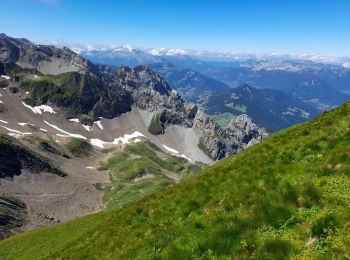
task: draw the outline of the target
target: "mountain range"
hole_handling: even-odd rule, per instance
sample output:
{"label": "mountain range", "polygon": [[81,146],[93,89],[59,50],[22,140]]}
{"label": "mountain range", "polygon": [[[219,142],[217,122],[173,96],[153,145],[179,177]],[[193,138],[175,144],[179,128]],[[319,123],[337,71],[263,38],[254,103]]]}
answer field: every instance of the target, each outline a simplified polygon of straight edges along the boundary
{"label": "mountain range", "polygon": [[246,115],[239,115],[232,118],[224,130],[209,116],[195,105],[186,101],[158,74],[145,65],[139,65],[133,68],[122,66],[115,68],[105,65],[93,63],[69,49],[46,45],[37,45],[25,39],[11,38],[1,33],[0,38],[0,217],[0,237],[4,238],[16,232],[53,224],[108,208],[117,208],[173,185],[193,175],[208,164],[244,150],[268,136],[266,131],[259,127]]}
{"label": "mountain range", "polygon": [[[81,55],[96,62],[107,63],[113,65],[146,63],[167,80],[173,88],[179,92],[183,98],[198,104],[199,99],[207,99],[212,93],[216,95],[229,95],[229,89],[238,87],[247,84],[251,87],[264,91],[268,88],[266,95],[273,89],[289,96],[288,101],[294,101],[309,109],[308,114],[315,115],[315,109],[319,113],[337,106],[349,100],[350,83],[350,72],[346,58],[333,58],[328,60],[324,57],[306,56],[295,57],[291,55],[262,55],[258,56],[250,55],[241,55],[237,57],[233,55],[226,55],[224,59],[218,54],[213,54],[166,49],[157,50],[153,49],[136,49],[130,47],[126,49],[122,48],[106,49],[93,48],[89,51],[85,50],[80,50]],[[287,124],[285,119],[280,118],[280,122],[264,122],[261,126],[272,131],[297,123],[305,121],[305,117],[296,116]],[[291,103],[286,103],[276,111],[271,112],[275,114],[282,112],[289,113],[284,109],[296,107]],[[225,118],[223,127],[226,125],[228,114],[222,114],[218,118]],[[220,106],[225,106],[224,98],[217,101],[221,102]],[[211,113],[220,114],[222,109]],[[274,103],[270,107],[280,106]]]}

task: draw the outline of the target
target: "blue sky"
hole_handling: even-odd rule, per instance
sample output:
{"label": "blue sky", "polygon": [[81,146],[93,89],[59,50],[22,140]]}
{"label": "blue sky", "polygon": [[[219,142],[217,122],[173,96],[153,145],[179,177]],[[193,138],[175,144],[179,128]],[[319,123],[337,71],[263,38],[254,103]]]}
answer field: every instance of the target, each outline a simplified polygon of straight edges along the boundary
{"label": "blue sky", "polygon": [[54,41],[63,41],[67,43],[120,44],[128,43],[135,46],[146,47],[159,47],[207,50],[223,50],[257,52],[312,53],[330,55],[350,55],[350,1],[346,0],[212,0],[126,0],[122,1],[102,0],[0,0],[1,16],[1,22],[0,31],[14,37],[25,37],[35,42]]}

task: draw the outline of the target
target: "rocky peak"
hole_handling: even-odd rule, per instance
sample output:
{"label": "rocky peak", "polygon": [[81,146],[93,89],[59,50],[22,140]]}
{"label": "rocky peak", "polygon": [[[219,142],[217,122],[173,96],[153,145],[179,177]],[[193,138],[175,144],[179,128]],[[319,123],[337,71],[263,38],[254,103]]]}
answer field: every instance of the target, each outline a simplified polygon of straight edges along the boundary
{"label": "rocky peak", "polygon": [[226,134],[228,139],[235,139],[242,144],[242,148],[244,149],[255,143],[256,143],[261,140],[266,136],[267,136],[267,132],[263,129],[258,127],[255,123],[253,123],[251,118],[247,115],[243,114],[233,118],[228,125],[227,129],[226,130]]}
{"label": "rocky peak", "polygon": [[253,123],[251,118],[246,114],[243,114],[232,118],[228,125],[228,128],[233,129],[243,129],[249,131],[254,130],[259,128]]}
{"label": "rocky peak", "polygon": [[95,74],[98,74],[98,70],[96,66],[81,56],[66,48],[59,48],[49,45],[38,45],[33,43],[26,39],[15,39],[2,34],[0,37],[0,62],[16,65],[23,69],[33,69],[43,74],[48,74],[57,75],[63,73],[75,71],[81,73],[85,73],[88,71]]}
{"label": "rocky peak", "polygon": [[222,129],[217,125],[213,119],[201,111],[199,110],[194,118],[193,127],[195,131],[200,137],[200,146],[212,159],[220,159],[232,154],[239,152],[256,143],[263,139],[267,134],[265,131],[252,122],[251,118],[245,114],[233,118],[226,129]]}
{"label": "rocky peak", "polygon": [[162,77],[153,71],[147,66],[143,65],[139,65],[133,69],[125,66],[120,66],[117,70],[115,75],[115,79],[117,83],[125,89],[131,92],[135,103],[139,108],[151,111],[154,111],[162,109],[177,109],[182,106],[184,102]]}
{"label": "rocky peak", "polygon": [[127,88],[135,89],[138,88],[151,88],[156,91],[163,95],[170,95],[172,90],[168,83],[160,76],[149,68],[148,66],[144,65],[139,65],[133,69],[125,66],[120,66],[116,73],[116,79],[123,85]]}

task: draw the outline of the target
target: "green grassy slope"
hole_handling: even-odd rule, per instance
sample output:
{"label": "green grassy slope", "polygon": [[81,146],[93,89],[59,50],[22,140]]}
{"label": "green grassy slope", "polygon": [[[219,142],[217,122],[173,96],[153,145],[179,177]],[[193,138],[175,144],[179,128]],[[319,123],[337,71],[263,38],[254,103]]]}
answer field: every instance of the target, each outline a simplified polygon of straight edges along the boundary
{"label": "green grassy slope", "polygon": [[162,190],[187,177],[200,170],[200,166],[189,163],[186,159],[170,155],[164,152],[155,145],[149,142],[139,142],[139,143],[127,145],[122,151],[114,153],[106,162],[101,163],[99,170],[109,170],[110,184],[103,187],[101,187],[104,194],[103,200],[107,210],[119,208],[125,205],[139,200],[149,195]]}
{"label": "green grassy slope", "polygon": [[244,258],[253,257],[259,259],[269,257],[275,259],[287,257],[294,257],[298,259],[349,257],[350,245],[350,102],[310,122],[293,127],[275,134],[256,145],[237,155],[221,161],[208,168],[200,174],[165,191],[154,194],[121,209],[87,216],[51,227],[20,234],[0,242],[0,258],[73,258],[101,258],[122,259],[133,258],[146,259],[153,258],[184,259],[189,258],[218,259]]}

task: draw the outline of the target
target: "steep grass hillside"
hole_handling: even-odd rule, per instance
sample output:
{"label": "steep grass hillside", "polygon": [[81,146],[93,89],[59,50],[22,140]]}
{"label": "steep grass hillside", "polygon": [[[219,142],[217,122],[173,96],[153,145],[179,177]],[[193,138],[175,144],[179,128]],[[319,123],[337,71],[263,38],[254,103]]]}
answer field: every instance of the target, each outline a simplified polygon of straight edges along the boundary
{"label": "steep grass hillside", "polygon": [[297,259],[350,257],[350,165],[350,102],[334,110],[326,113],[314,120],[285,130],[271,136],[260,143],[237,155],[223,160],[208,168],[200,174],[169,189],[149,196],[138,202],[117,210],[91,215],[51,227],[20,234],[0,242],[0,259],[9,259],[61,258],[70,259],[83,258],[135,259],[186,259],[191,258],[214,259],[249,258],[270,258],[274,259],[293,257]]}

